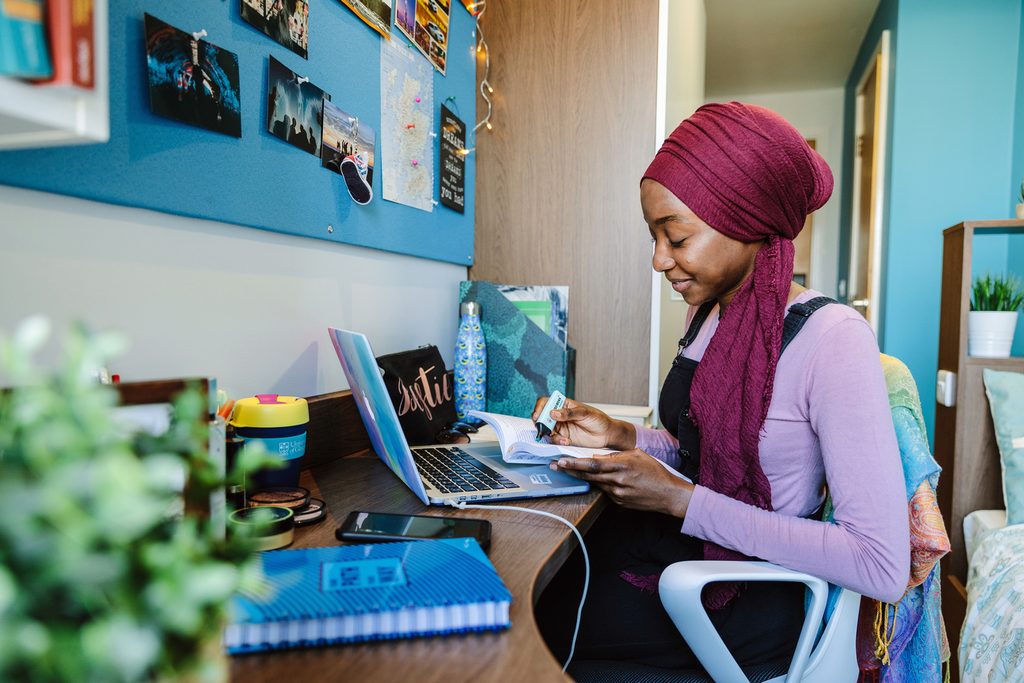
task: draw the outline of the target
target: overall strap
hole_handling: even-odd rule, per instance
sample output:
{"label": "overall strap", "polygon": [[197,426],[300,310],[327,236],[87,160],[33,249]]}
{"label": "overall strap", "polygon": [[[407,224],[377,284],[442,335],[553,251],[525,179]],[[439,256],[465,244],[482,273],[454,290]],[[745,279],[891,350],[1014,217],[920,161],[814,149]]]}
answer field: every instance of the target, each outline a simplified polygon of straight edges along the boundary
{"label": "overall strap", "polygon": [[692,344],[710,313],[717,303],[715,299],[701,304],[691,321],[683,338],[679,339],[679,353],[691,344]]}
{"label": "overall strap", "polygon": [[781,347],[779,353],[780,357],[782,353],[814,312],[826,305],[838,302],[828,296],[820,296],[802,303],[792,304],[785,318]]}

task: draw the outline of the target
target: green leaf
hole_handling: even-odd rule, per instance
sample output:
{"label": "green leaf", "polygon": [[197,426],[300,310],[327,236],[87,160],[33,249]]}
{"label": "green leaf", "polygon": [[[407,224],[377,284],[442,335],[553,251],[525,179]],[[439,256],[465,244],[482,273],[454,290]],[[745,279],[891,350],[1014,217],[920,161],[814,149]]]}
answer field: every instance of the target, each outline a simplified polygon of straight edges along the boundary
{"label": "green leaf", "polygon": [[972,286],[971,310],[980,311],[1018,311],[1024,303],[1024,287],[1018,279],[1012,275],[1004,276],[994,276],[987,274],[974,279]]}
{"label": "green leaf", "polygon": [[[97,335],[78,325],[68,332],[56,371],[41,371],[33,359],[49,334],[46,323],[36,320],[23,325],[15,336],[0,335],[0,377],[16,388],[0,394],[0,568],[0,680],[65,681],[144,681],[171,679],[188,672],[216,670],[221,664],[219,637],[227,603],[239,583],[255,583],[258,572],[249,540],[235,536],[224,538],[208,518],[174,517],[170,511],[183,508],[182,482],[188,479],[190,500],[205,501],[225,483],[207,452],[206,395],[192,388],[174,401],[174,418],[167,434],[147,438],[126,434],[115,418],[116,391],[95,381],[94,371],[126,346],[116,335]],[[264,462],[255,451],[245,462]]]}

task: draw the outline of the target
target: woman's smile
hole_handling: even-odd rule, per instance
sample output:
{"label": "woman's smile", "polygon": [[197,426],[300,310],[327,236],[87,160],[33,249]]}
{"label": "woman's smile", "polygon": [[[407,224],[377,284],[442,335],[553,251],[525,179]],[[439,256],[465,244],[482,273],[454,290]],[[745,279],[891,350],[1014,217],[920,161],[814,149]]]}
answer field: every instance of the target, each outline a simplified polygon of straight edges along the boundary
{"label": "woman's smile", "polygon": [[673,290],[681,294],[688,290],[694,281],[693,278],[677,279],[668,278],[671,284]]}

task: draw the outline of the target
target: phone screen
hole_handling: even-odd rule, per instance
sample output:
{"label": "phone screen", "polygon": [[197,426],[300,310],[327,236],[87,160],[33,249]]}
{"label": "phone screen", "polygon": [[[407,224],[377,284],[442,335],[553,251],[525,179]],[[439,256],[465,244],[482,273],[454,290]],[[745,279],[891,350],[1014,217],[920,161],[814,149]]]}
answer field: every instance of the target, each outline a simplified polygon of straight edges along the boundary
{"label": "phone screen", "polygon": [[337,532],[338,537],[347,540],[359,539],[372,541],[376,538],[387,540],[399,538],[437,539],[449,538],[474,537],[485,547],[490,535],[489,524],[486,520],[365,512],[352,512]]}

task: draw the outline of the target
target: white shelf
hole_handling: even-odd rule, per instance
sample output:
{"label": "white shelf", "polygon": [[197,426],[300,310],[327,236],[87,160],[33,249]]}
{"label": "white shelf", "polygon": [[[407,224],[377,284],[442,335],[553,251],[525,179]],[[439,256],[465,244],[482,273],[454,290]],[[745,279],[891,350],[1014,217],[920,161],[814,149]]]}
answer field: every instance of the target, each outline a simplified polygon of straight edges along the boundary
{"label": "white shelf", "polygon": [[107,0],[95,0],[95,85],[94,90],[88,91],[32,85],[16,79],[0,76],[0,149],[10,149],[104,142],[109,139],[109,92]]}

